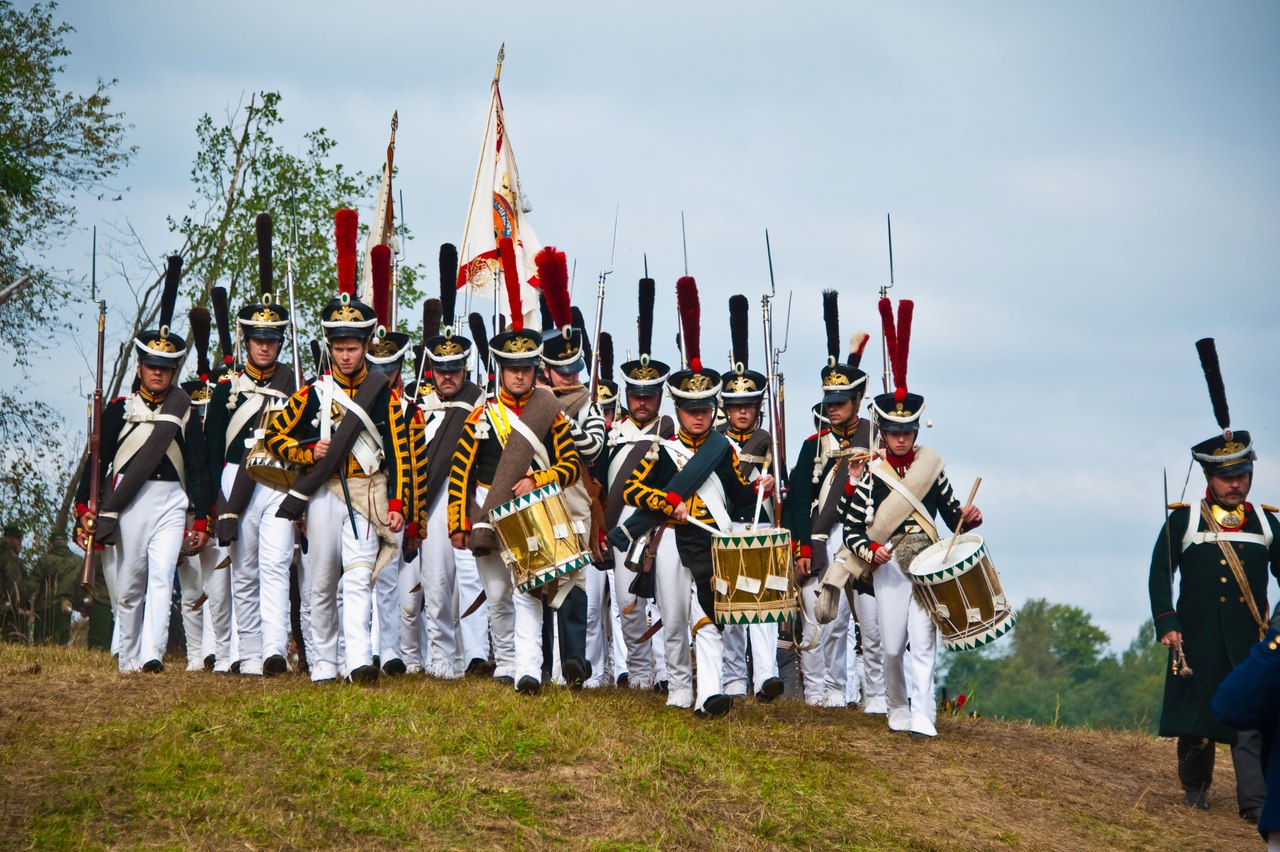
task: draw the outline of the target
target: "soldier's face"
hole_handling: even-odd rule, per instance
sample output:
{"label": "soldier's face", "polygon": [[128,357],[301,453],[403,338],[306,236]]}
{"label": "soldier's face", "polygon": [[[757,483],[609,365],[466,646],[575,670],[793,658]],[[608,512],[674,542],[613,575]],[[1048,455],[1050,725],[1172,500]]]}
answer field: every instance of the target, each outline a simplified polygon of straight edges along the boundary
{"label": "soldier's face", "polygon": [[744,432],[754,427],[758,418],[758,407],[755,403],[741,404],[732,403],[725,406],[725,414],[729,427],[739,432]]}
{"label": "soldier's face", "polygon": [[142,364],[138,365],[138,374],[143,388],[154,394],[164,391],[171,385],[175,372],[174,368]]}
{"label": "soldier's face", "polygon": [[689,410],[683,409],[676,409],[682,429],[694,438],[700,437],[708,432],[714,420],[715,408],[708,407]]}
{"label": "soldier's face", "polygon": [[462,383],[464,374],[464,370],[451,370],[443,371],[436,369],[432,374],[438,396],[444,399],[448,399],[458,392]]}
{"label": "soldier's face", "polygon": [[627,407],[633,419],[640,423],[647,423],[656,416],[661,400],[661,394],[645,395],[636,395],[627,393]]}
{"label": "soldier's face", "polygon": [[825,404],[827,418],[833,426],[840,427],[851,421],[855,415],[856,405],[852,399],[839,402],[827,403]]}
{"label": "soldier's face", "polygon": [[501,371],[501,379],[504,389],[513,396],[520,397],[532,390],[534,379],[534,368],[530,366],[517,366],[515,367],[504,367]]}
{"label": "soldier's face", "polygon": [[580,384],[579,377],[575,374],[561,374],[554,370],[548,370],[547,374],[551,388],[562,388],[575,386]]}
{"label": "soldier's face", "polygon": [[340,338],[329,344],[333,363],[344,376],[351,376],[358,372],[364,361],[367,347],[365,342],[357,338]]}
{"label": "soldier's face", "polygon": [[891,432],[882,432],[883,441],[893,456],[904,456],[912,450],[918,433],[914,431],[893,431]]}
{"label": "soldier's face", "polygon": [[269,367],[276,362],[282,342],[274,340],[266,340],[254,338],[247,338],[247,349],[250,361],[254,367],[261,370]]}
{"label": "soldier's face", "polygon": [[1216,475],[1208,477],[1209,488],[1216,502],[1228,509],[1233,509],[1243,503],[1247,498],[1251,486],[1252,474],[1240,474],[1230,476]]}

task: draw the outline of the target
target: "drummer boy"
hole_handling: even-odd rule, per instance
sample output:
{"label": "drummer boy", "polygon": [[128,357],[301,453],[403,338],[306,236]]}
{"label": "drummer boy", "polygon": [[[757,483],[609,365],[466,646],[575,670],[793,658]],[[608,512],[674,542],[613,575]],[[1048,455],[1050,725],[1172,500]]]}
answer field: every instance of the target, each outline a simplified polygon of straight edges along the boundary
{"label": "drummer boy", "polygon": [[[936,705],[933,697],[937,631],[926,610],[915,598],[909,572],[914,557],[939,539],[933,517],[939,514],[953,531],[961,522],[967,530],[980,526],[983,516],[975,505],[962,506],[952,490],[940,455],[916,442],[925,399],[921,395],[907,392],[905,380],[909,322],[897,334],[885,299],[882,304],[886,340],[896,343],[903,356],[899,359],[890,346],[896,390],[873,398],[872,417],[880,432],[884,449],[883,458],[876,459],[857,483],[847,483],[844,513],[844,540],[848,549],[871,566],[881,636],[889,728],[922,737],[935,737]],[[911,312],[911,302],[902,302],[907,318]]]}
{"label": "drummer boy", "polygon": [[[698,717],[720,716],[732,709],[732,698],[723,693],[723,637],[713,619],[712,558],[712,529],[729,531],[733,512],[755,505],[758,488],[767,496],[773,489],[774,478],[766,472],[749,484],[743,476],[730,441],[712,428],[722,376],[716,371],[702,368],[699,358],[690,357],[691,368],[672,373],[665,382],[676,403],[679,431],[650,453],[628,479],[623,496],[625,504],[639,509],[608,536],[622,550],[649,525],[658,539],[654,563],[656,599],[662,617],[669,684],[668,706],[694,709]],[[696,646],[697,676],[695,692],[688,636],[691,628]]]}

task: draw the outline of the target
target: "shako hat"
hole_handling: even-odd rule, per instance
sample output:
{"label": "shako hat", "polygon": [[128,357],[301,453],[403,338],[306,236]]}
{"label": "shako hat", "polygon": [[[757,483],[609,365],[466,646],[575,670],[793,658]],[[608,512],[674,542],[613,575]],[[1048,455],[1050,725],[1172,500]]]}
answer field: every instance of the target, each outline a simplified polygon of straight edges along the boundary
{"label": "shako hat", "polygon": [[721,377],[717,371],[703,367],[700,355],[700,304],[695,278],[685,275],[677,281],[677,302],[685,351],[688,361],[688,367],[670,374],[666,380],[667,389],[673,398],[677,408],[689,410],[715,407],[717,397],[721,389]]}
{"label": "shako hat", "polygon": [[165,367],[176,370],[182,363],[187,353],[187,342],[171,329],[181,275],[182,257],[175,255],[168,258],[159,311],[159,323],[157,328],[140,332],[133,341],[138,351],[138,363],[159,367]]}
{"label": "shako hat", "polygon": [[489,353],[498,367],[510,367],[539,366],[541,362],[542,340],[540,333],[524,329],[522,299],[520,293],[521,283],[515,269],[514,256],[514,244],[511,238],[505,237],[499,241],[499,251],[504,260],[503,278],[507,292],[511,326],[491,337],[488,343]]}
{"label": "shako hat", "polygon": [[456,300],[457,250],[454,245],[447,243],[440,246],[439,262],[440,300],[428,300],[424,304],[424,354],[429,362],[429,369],[451,371],[465,369],[473,347],[472,341],[459,333],[454,325]]}
{"label": "shako hat", "polygon": [[670,371],[670,367],[666,364],[653,359],[651,355],[656,291],[656,282],[647,276],[640,279],[638,287],[638,308],[637,325],[639,354],[637,358],[620,364],[620,369],[626,392],[640,396],[661,395],[661,388]]}
{"label": "shako hat", "polygon": [[272,242],[273,224],[270,214],[262,213],[257,216],[255,223],[259,272],[259,301],[246,305],[237,314],[237,326],[246,339],[282,341],[289,322],[286,311],[273,300]]}
{"label": "shako hat", "polygon": [[761,404],[767,384],[767,378],[759,372],[748,369],[749,361],[748,298],[737,293],[729,298],[729,313],[731,346],[730,359],[732,368],[721,375],[722,386],[721,398],[725,404],[744,403]]}
{"label": "shako hat", "polygon": [[1232,476],[1252,473],[1256,456],[1249,432],[1241,430],[1233,431],[1230,427],[1230,417],[1223,378],[1214,339],[1206,338],[1195,342],[1205,376],[1215,417],[1222,433],[1199,443],[1191,448],[1193,457],[1201,466],[1207,476]]}
{"label": "shako hat", "polygon": [[850,341],[847,359],[842,364],[840,356],[841,335],[839,330],[838,293],[834,290],[827,290],[822,293],[823,305],[823,316],[828,356],[826,364],[821,371],[821,384],[823,392],[823,403],[836,403],[852,400],[864,393],[868,376],[860,367],[860,363],[869,335],[862,331],[855,332]]}
{"label": "shako hat", "polygon": [[614,348],[611,334],[602,331],[600,335],[598,356],[599,374],[595,398],[595,402],[605,411],[616,410],[619,400],[619,387],[614,377]]}
{"label": "shako hat", "polygon": [[548,369],[563,375],[576,375],[584,369],[584,336],[581,329],[573,326],[566,254],[548,246],[538,252],[534,259],[542,289],[546,314],[542,336],[542,362]]}
{"label": "shako hat", "polygon": [[326,341],[332,342],[339,339],[352,338],[367,341],[373,333],[378,321],[375,310],[356,298],[356,267],[358,221],[356,210],[342,209],[335,212],[335,237],[337,253],[337,271],[339,296],[328,303],[321,311],[321,324]]}

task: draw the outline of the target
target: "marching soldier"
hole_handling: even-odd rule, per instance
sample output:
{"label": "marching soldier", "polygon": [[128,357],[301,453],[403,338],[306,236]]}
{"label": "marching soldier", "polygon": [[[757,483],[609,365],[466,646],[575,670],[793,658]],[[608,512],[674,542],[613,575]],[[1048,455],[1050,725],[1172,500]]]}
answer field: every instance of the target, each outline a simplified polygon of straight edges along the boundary
{"label": "marching soldier", "polygon": [[[934,667],[937,645],[937,628],[915,595],[908,572],[913,558],[939,539],[933,518],[939,513],[953,531],[962,520],[968,530],[980,525],[983,517],[976,506],[961,506],[946,475],[943,461],[932,449],[916,443],[925,398],[907,391],[906,370],[913,302],[901,301],[898,324],[894,324],[889,299],[881,299],[880,306],[896,390],[873,398],[873,413],[886,450],[884,459],[874,459],[855,487],[851,479],[846,486],[843,543],[852,553],[858,577],[871,570],[883,652],[883,671],[889,728],[921,737],[935,737]],[[825,577],[823,595],[832,590],[831,581]]]}
{"label": "marching soldier", "polygon": [[276,675],[286,672],[290,617],[290,576],[295,536],[294,523],[275,514],[285,496],[284,491],[253,479],[246,458],[262,439],[264,424],[280,411],[295,389],[293,372],[277,362],[289,322],[286,311],[273,301],[271,254],[272,219],[267,213],[257,216],[260,298],[240,310],[235,320],[245,355],[243,368],[215,387],[208,411],[206,432],[211,469],[218,488],[216,531],[220,543],[231,550],[230,577],[242,675]]}
{"label": "marching soldier", "polygon": [[[615,554],[606,542],[600,541],[601,554],[595,563],[596,571],[586,571],[587,618],[586,653],[592,675],[585,685],[590,689],[615,684],[614,678],[626,673],[626,648],[623,640],[616,591],[611,591]],[[605,436],[609,433],[618,414],[618,386],[614,378],[614,354],[611,334],[602,331],[599,336],[598,369],[599,378],[596,385],[595,404],[600,410]],[[603,487],[607,485],[609,451],[603,447],[589,466],[590,476]],[[602,493],[600,503],[606,502]],[[601,538],[606,529],[599,530]]]}
{"label": "marching soldier", "polygon": [[[418,592],[405,594],[405,579],[401,583],[403,613],[411,617],[421,611],[426,621],[427,646],[418,663],[433,677],[452,679],[464,674],[489,675],[495,670],[489,659],[488,616],[475,557],[469,549],[455,549],[450,542],[448,485],[454,450],[460,443],[469,417],[485,404],[484,390],[468,378],[467,367],[474,348],[471,340],[454,331],[452,298],[440,300],[424,319],[424,353],[431,381],[424,380],[417,396],[425,419],[419,440],[424,448],[426,463],[422,476],[422,543],[417,557],[405,570],[417,577]],[[452,295],[456,273],[456,249],[449,245],[442,247],[442,296]]]}
{"label": "marching soldier", "polygon": [[[868,376],[858,367],[869,335],[860,331],[853,336],[846,362],[841,363],[837,292],[823,292],[823,311],[828,353],[827,363],[821,371],[822,402],[820,415],[829,424],[804,442],[791,475],[786,511],[796,555],[796,566],[801,585],[801,603],[805,625],[817,625],[817,602],[826,568],[835,561],[845,539],[840,507],[847,482],[859,480],[865,470],[872,442],[870,423],[858,415]],[[817,706],[838,707],[846,706],[850,608],[844,589],[835,590],[834,618],[821,626],[818,642],[806,641],[801,652],[806,703]],[[862,709],[869,714],[886,713],[881,665],[878,620],[875,597],[860,591],[854,595],[854,615],[860,628],[868,681]]]}
{"label": "marching soldier", "polygon": [[[620,365],[626,400],[623,416],[614,420],[607,439],[607,449],[604,458],[606,495],[605,528],[610,530],[627,520],[636,509],[625,504],[623,496],[627,483],[647,458],[655,457],[654,440],[665,441],[675,435],[675,426],[671,416],[659,414],[665,382],[670,372],[668,365],[651,357],[656,284],[652,278],[639,280],[638,357]],[[666,692],[667,674],[661,628],[650,627],[650,619],[658,623],[658,616],[650,613],[650,600],[653,596],[651,555],[637,554],[650,562],[645,578],[627,565],[628,550],[614,548],[611,584],[626,653],[625,666],[619,673],[619,686],[624,676],[628,687]]]}
{"label": "marching soldier", "polygon": [[[729,299],[732,368],[721,376],[722,389],[720,396],[726,420],[722,431],[734,445],[742,475],[749,481],[768,471],[771,461],[771,434],[761,427],[763,401],[767,383],[765,376],[748,368],[749,360],[748,302],[746,296],[736,295]],[[752,684],[758,701],[769,702],[782,695],[785,685],[778,675],[777,647],[779,630],[777,623],[757,623],[749,625],[725,625],[724,630],[724,690],[731,697],[746,697],[748,678],[747,663],[750,650]],[[740,506],[732,513],[733,529],[746,529],[757,522],[753,507]],[[761,526],[773,526],[772,501],[761,501],[760,518]]]}
{"label": "marching soldier", "polygon": [[[626,504],[640,509],[608,534],[618,549],[628,549],[641,537],[650,532],[659,536],[653,567],[656,597],[665,628],[665,646],[669,683],[667,705],[694,709],[697,716],[720,716],[731,710],[733,701],[723,690],[723,638],[713,618],[711,529],[729,530],[733,512],[756,504],[757,488],[767,495],[773,487],[773,477],[765,473],[749,484],[743,476],[729,439],[712,429],[721,374],[702,367],[699,349],[699,310],[695,280],[686,276],[677,282],[677,293],[689,368],[672,373],[665,383],[675,400],[680,427],[678,435],[668,440],[652,439],[654,458],[646,457],[627,481],[624,496]],[[692,630],[698,664],[696,689],[688,639]],[[658,531],[667,526],[673,527],[667,535]]]}
{"label": "marching soldier", "polygon": [[[366,357],[377,318],[372,308],[354,299],[357,224],[355,210],[339,210],[335,216],[340,296],[329,302],[320,314],[332,370],[296,392],[266,427],[266,444],[279,459],[305,467],[275,513],[292,521],[307,512],[308,571],[303,586],[309,595],[314,657],[308,659],[313,682],[333,681],[339,676],[339,631],[344,639],[347,681],[357,683],[375,683],[379,675],[371,646],[373,582],[376,572],[393,559],[407,522],[413,521],[411,454],[400,400],[388,385],[387,374],[369,371]],[[340,586],[343,599],[340,623],[337,598]]]}
{"label": "marching soldier", "polygon": [[[520,306],[515,298],[511,307],[513,327],[490,338],[488,351],[498,364],[498,387],[495,396],[469,416],[453,459],[448,492],[449,539],[456,549],[469,548],[474,555],[487,598],[496,677],[528,695],[541,691],[543,610],[541,588],[531,593],[514,589],[512,573],[498,554],[499,544],[489,519],[492,509],[553,482],[566,489],[579,479],[581,462],[566,420],[553,393],[535,387],[535,370],[539,366],[542,347],[541,336],[522,327]],[[557,581],[573,583],[572,576]]]}
{"label": "marching soldier", "polygon": [[[80,527],[93,533],[95,543],[109,546],[103,557],[105,577],[114,600],[116,635],[113,643],[121,673],[141,671],[156,673],[163,671],[163,655],[167,643],[174,573],[182,547],[197,551],[207,544],[208,509],[211,504],[206,449],[199,417],[191,417],[189,395],[174,385],[175,375],[186,354],[186,342],[170,330],[180,277],[181,257],[169,257],[160,309],[160,328],[141,332],[133,341],[138,353],[138,391],[113,401],[103,410],[100,470],[85,469],[76,497]],[[101,476],[103,497],[96,515],[88,509],[90,477]],[[188,514],[193,518],[191,530],[186,529]]]}
{"label": "marching soldier", "polygon": [[[594,528],[592,514],[599,487],[589,476],[590,467],[605,446],[604,414],[591,398],[590,388],[583,385],[580,373],[587,368],[583,352],[589,353],[583,329],[572,324],[566,254],[547,246],[534,258],[553,325],[543,331],[542,361],[550,389],[560,402],[580,461],[579,478],[563,492],[563,497],[579,532],[590,537],[600,532]],[[594,664],[588,658],[588,632],[600,632],[599,607],[595,624],[590,623],[587,584],[603,572],[590,568],[574,574],[575,584],[556,611],[561,675],[571,688],[581,688],[603,664],[602,660]],[[589,542],[595,556],[599,542],[593,538]]]}
{"label": "marching soldier", "polygon": [[[1236,796],[1239,813],[1256,824],[1265,793],[1259,732],[1234,730],[1221,723],[1211,712],[1213,696],[1230,671],[1245,660],[1254,644],[1266,634],[1269,575],[1280,577],[1280,530],[1274,508],[1247,503],[1256,456],[1248,431],[1231,431],[1225,390],[1214,341],[1206,338],[1197,343],[1221,433],[1192,447],[1192,458],[1201,465],[1207,481],[1206,497],[1193,507],[1176,503],[1153,549],[1149,581],[1149,592],[1157,640],[1170,648],[1160,723],[1160,736],[1177,737],[1178,774],[1187,806],[1208,809],[1216,742],[1229,743],[1236,774]],[[1176,606],[1171,582],[1178,571],[1181,575]]]}

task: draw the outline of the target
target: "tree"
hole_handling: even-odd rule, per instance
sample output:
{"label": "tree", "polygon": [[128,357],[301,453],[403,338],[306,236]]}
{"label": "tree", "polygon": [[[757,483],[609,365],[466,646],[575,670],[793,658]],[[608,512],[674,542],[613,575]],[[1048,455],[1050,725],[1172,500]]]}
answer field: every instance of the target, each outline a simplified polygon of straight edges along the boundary
{"label": "tree", "polygon": [[26,364],[31,348],[65,325],[66,303],[79,295],[75,281],[43,267],[42,255],[63,239],[76,222],[76,199],[80,194],[120,197],[108,184],[137,150],[124,142],[128,127],[121,113],[113,111],[109,92],[116,82],[99,80],[87,95],[61,89],[58,78],[65,70],[64,60],[69,54],[63,40],[74,28],[55,20],[56,3],[36,4],[24,13],[7,0],[0,0],[0,290],[29,274],[29,282],[0,307],[0,342],[20,364]]}

